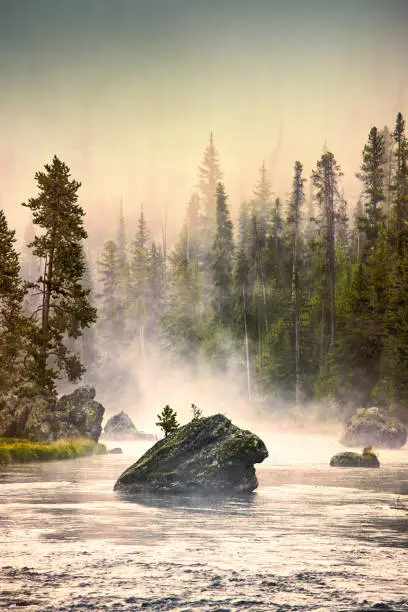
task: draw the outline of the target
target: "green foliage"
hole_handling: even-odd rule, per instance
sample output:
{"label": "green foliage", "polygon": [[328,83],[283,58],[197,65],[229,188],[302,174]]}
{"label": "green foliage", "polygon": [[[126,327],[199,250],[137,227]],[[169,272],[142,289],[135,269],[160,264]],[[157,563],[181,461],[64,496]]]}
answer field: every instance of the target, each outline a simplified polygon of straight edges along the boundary
{"label": "green foliage", "polygon": [[199,408],[193,403],[191,404],[191,408],[193,415],[192,421],[196,421],[200,420],[203,416],[202,410]]}
{"label": "green foliage", "polygon": [[218,183],[217,190],[216,215],[216,224],[212,252],[212,270],[213,290],[212,305],[215,319],[223,324],[227,324],[231,322],[232,310],[232,303],[231,299],[232,289],[233,255],[234,249],[233,236],[232,232],[233,228],[229,215],[229,211],[227,205],[227,197],[222,183]]}
{"label": "green foliage", "polygon": [[28,351],[30,357],[28,364],[32,380],[37,380],[43,388],[54,389],[56,380],[64,376],[71,382],[75,382],[82,376],[84,369],[77,354],[71,353],[64,342],[65,337],[76,339],[81,336],[83,330],[96,321],[96,310],[92,306],[88,298],[90,290],[84,288],[82,282],[85,272],[85,263],[82,242],[87,236],[83,223],[84,211],[78,203],[78,191],[81,184],[70,178],[70,169],[54,155],[51,165],[45,165],[45,172],[37,172],[35,176],[39,193],[22,205],[32,210],[34,225],[41,229],[29,245],[33,250],[33,254],[45,262],[43,273],[36,282],[32,283],[32,288],[41,295],[41,303],[36,312],[32,313],[32,326]]}
{"label": "green foliage", "polygon": [[25,440],[11,439],[0,439],[0,464],[21,463],[28,463],[32,462],[57,460],[77,458],[94,454],[102,454],[106,453],[106,447],[91,440],[83,438],[69,439],[62,439],[49,444],[39,444],[30,442]]}
{"label": "green foliage", "polygon": [[199,184],[198,184],[203,200],[205,216],[212,221],[215,218],[216,210],[216,192],[218,183],[222,180],[223,176],[220,167],[219,155],[214,144],[213,131],[210,134],[210,141],[205,150],[202,162],[199,168]]}
{"label": "green foliage", "polygon": [[120,342],[123,338],[124,332],[124,308],[123,297],[120,291],[123,269],[123,257],[120,252],[116,243],[111,240],[105,244],[101,257],[98,261],[98,268],[101,290],[98,296],[100,302],[98,327],[107,340]]}
{"label": "green foliage", "polygon": [[178,429],[179,425],[177,421],[177,413],[167,404],[163,409],[161,413],[157,415],[158,421],[156,424],[158,426],[162,429],[166,437]]}
{"label": "green foliage", "polygon": [[29,322],[23,315],[23,302],[26,292],[26,288],[20,277],[20,266],[18,256],[14,248],[16,240],[14,231],[9,230],[4,212],[0,208],[0,391],[6,391],[21,376],[22,364],[26,342],[26,337],[29,327]]}
{"label": "green foliage", "polygon": [[365,214],[360,216],[358,220],[359,226],[366,234],[369,247],[377,237],[383,220],[383,213],[381,208],[381,204],[385,198],[385,185],[384,166],[386,161],[384,136],[374,127],[370,130],[368,142],[364,147],[362,156],[363,160],[360,172],[356,176],[363,182],[363,193],[365,209]]}
{"label": "green foliage", "polygon": [[165,307],[160,319],[162,343],[168,352],[179,357],[186,358],[191,362],[195,362],[202,339],[201,306],[200,302],[201,292],[199,269],[197,262],[189,262],[182,251],[177,250],[170,258],[171,266],[168,283]]}

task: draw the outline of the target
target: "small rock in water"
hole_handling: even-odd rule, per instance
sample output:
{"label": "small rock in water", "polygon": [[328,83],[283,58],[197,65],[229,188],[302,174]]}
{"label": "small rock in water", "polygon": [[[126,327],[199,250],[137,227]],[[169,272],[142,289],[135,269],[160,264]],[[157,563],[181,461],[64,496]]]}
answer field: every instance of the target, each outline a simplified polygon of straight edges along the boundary
{"label": "small rock in water", "polygon": [[351,452],[345,452],[339,453],[332,457],[330,462],[330,466],[335,467],[355,467],[376,468],[380,467],[380,463],[377,457],[370,447],[363,449],[362,454]]}
{"label": "small rock in water", "polygon": [[158,492],[166,492],[183,493],[187,492],[240,493],[253,491],[258,485],[254,465],[263,461],[268,455],[265,444],[260,438],[249,431],[245,431],[235,426],[222,413],[192,421],[158,442],[120,476],[115,485],[115,489],[131,493]]}
{"label": "small rock in water", "polygon": [[121,448],[117,447],[114,448],[108,451],[109,454],[122,454],[123,452]]}

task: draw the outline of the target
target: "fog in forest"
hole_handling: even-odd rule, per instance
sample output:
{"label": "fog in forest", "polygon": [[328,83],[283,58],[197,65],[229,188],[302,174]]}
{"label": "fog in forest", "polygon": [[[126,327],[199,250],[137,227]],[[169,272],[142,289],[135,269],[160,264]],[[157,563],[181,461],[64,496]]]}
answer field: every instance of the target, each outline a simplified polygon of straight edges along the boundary
{"label": "fog in forest", "polygon": [[[292,333],[280,313],[288,313],[293,295],[290,267],[282,255],[282,274],[289,282],[274,289],[273,240],[278,204],[283,226],[289,213],[295,160],[303,164],[304,191],[301,230],[306,237],[315,202],[310,177],[323,153],[331,151],[340,167],[336,189],[349,222],[339,240],[336,294],[339,303],[359,257],[360,235],[355,233],[357,204],[363,187],[356,175],[360,170],[362,152],[372,125],[392,133],[397,114],[408,115],[406,76],[408,5],[404,0],[328,3],[321,0],[274,0],[201,2],[184,0],[56,2],[48,0],[0,0],[0,72],[2,120],[0,134],[0,204],[11,228],[16,230],[24,278],[34,279],[43,265],[32,258],[25,244],[35,235],[28,209],[19,206],[38,192],[33,175],[56,155],[68,165],[74,178],[82,183],[78,199],[85,212],[87,280],[98,315],[97,325],[72,347],[81,354],[88,369],[83,382],[95,385],[108,416],[125,409],[139,428],[152,431],[157,412],[167,403],[176,409],[182,424],[191,418],[190,403],[198,404],[205,416],[219,411],[243,424],[290,418],[294,422],[335,421],[339,416],[332,402],[316,392],[316,384],[328,384],[322,373],[319,322],[311,314],[321,287],[317,280],[315,251],[304,246],[299,318],[304,326],[304,363],[313,362],[314,372],[302,371],[310,380],[294,402],[294,372],[285,373]],[[210,146],[227,196],[228,213],[233,224],[235,255],[243,243],[242,209],[248,206],[249,232],[260,188],[266,188],[264,241],[255,260],[249,291],[237,291],[228,321],[208,319],[214,299],[208,265],[197,258],[197,278],[192,265],[188,210],[196,192],[202,215],[208,195],[200,182]],[[143,261],[135,263],[135,242],[140,234],[141,214],[148,237],[137,252],[145,249],[151,265],[156,255],[164,288],[157,288],[152,271],[146,281],[146,300],[134,289]],[[114,241],[123,265],[112,294],[120,301],[107,307],[101,263],[108,241]],[[183,316],[197,339],[177,343]],[[183,247],[190,270],[179,269]],[[188,307],[190,293],[200,292],[193,309]],[[330,343],[329,320],[320,327]],[[263,248],[263,272],[255,261]],[[127,283],[133,287],[133,300],[126,299]],[[282,227],[282,248],[290,252]],[[307,267],[314,268],[315,279],[309,280]],[[59,391],[71,388],[64,382]]]}

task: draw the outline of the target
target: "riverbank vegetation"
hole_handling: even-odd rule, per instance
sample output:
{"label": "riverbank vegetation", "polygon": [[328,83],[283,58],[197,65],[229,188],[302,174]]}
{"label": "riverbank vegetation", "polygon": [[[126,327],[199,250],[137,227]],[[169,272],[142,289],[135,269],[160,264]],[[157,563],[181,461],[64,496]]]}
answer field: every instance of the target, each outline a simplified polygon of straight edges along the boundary
{"label": "riverbank vegetation", "polygon": [[15,463],[22,463],[39,462],[77,458],[97,454],[102,454],[106,453],[106,449],[105,445],[97,443],[91,440],[83,438],[69,439],[62,439],[52,443],[46,444],[35,443],[25,440],[0,438],[0,465],[5,465]]}

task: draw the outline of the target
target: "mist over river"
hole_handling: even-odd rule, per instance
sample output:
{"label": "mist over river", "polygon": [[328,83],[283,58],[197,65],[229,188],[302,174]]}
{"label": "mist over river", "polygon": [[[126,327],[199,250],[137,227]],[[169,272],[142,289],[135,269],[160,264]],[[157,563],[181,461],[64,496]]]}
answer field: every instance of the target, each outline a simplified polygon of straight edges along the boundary
{"label": "mist over river", "polygon": [[266,443],[270,457],[256,468],[260,487],[249,497],[212,500],[198,497],[122,498],[112,490],[117,477],[151,445],[151,441],[119,443],[125,453],[43,464],[3,467],[0,473],[0,610],[54,611],[93,610],[167,610],[187,611],[278,610],[369,610],[408,610],[408,513],[395,506],[398,498],[408,504],[408,448],[378,453],[382,464],[380,470],[329,468],[330,457],[341,449],[337,436],[282,433],[267,434],[254,428]]}

